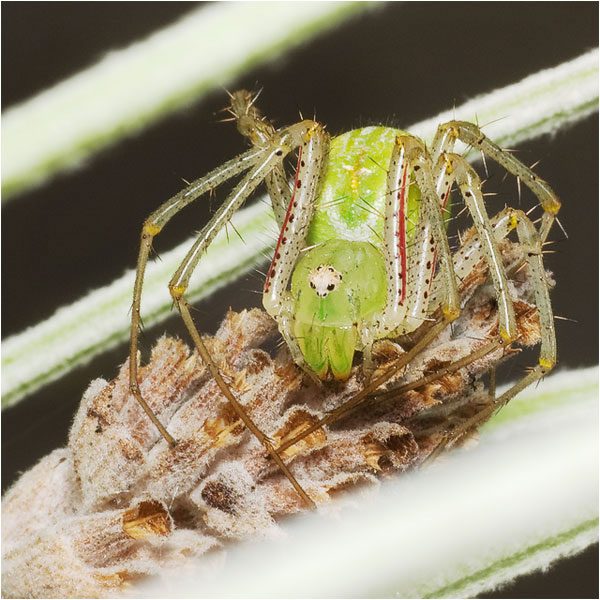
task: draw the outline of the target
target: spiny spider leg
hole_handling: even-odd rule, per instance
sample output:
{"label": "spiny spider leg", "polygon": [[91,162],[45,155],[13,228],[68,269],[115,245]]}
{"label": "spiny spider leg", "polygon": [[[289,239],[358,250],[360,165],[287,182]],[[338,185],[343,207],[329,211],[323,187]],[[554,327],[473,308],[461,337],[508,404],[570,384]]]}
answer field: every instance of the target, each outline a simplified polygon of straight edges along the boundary
{"label": "spiny spider leg", "polygon": [[[457,428],[447,433],[440,448],[436,449],[436,453],[448,445],[452,445],[471,430],[475,428],[507,403],[522,390],[547,374],[555,365],[557,355],[553,313],[551,307],[548,285],[542,259],[542,241],[539,233],[527,215],[521,210],[507,208],[491,220],[494,230],[494,239],[499,240],[516,228],[518,237],[525,250],[525,261],[529,267],[535,302],[539,314],[541,343],[538,365],[491,404],[463,423]],[[461,252],[456,254],[455,267],[457,273],[470,272],[472,265],[484,259],[480,244],[471,239]],[[477,352],[448,366],[420,381],[410,383],[405,386],[390,390],[373,400],[374,403],[440,378],[448,372],[464,367],[460,362],[473,357]]]}
{"label": "spiny spider leg", "polygon": [[456,154],[449,154],[445,153],[440,156],[440,161],[446,164],[441,176],[446,178],[449,189],[454,179],[457,183],[466,206],[473,220],[478,237],[481,244],[481,250],[495,289],[498,308],[500,338],[506,341],[512,341],[516,339],[517,329],[513,303],[508,291],[507,278],[501,256],[486,209],[481,189],[481,180],[475,171],[464,158]]}
{"label": "spiny spider leg", "polygon": [[[262,157],[236,187],[204,228],[169,283],[169,290],[195,343],[197,349],[219,387],[239,417],[272,457],[306,504],[311,507],[316,506],[275,451],[268,437],[260,431],[244,408],[239,402],[224,379],[209,353],[193,321],[185,295],[191,276],[201,257],[218,232],[231,218],[247,198],[271,171],[274,165],[278,164],[295,148],[300,147],[300,151],[311,147],[315,130],[320,130],[319,125],[309,121],[305,121],[292,126],[282,131],[270,142],[268,150],[263,152]],[[274,278],[270,271],[267,281],[267,286]],[[312,190],[308,182],[301,188]]]}
{"label": "spiny spider leg", "polygon": [[269,438],[259,429],[243,407],[238,401],[221,375],[219,369],[215,364],[199,333],[191,315],[188,304],[184,298],[179,298],[176,302],[184,322],[203,360],[208,367],[222,392],[228,400],[238,416],[266,450],[276,463],[309,508],[316,508],[315,504],[307,494],[275,450]]}
{"label": "spiny spider leg", "polygon": [[279,329],[296,363],[304,368],[307,373],[314,377],[313,373],[308,369],[293,330],[294,305],[291,293],[287,288],[297,260],[305,244],[309,226],[314,212],[315,202],[322,176],[329,145],[329,138],[321,126],[314,122],[299,150],[297,167],[293,183],[293,191],[287,207],[271,263],[268,270],[263,290],[263,304],[267,312],[277,321]]}
{"label": "spiny spider leg", "polygon": [[440,192],[446,189],[438,183],[436,186],[433,177],[433,168],[431,159],[423,143],[417,137],[406,135],[399,138],[402,144],[406,145],[408,162],[414,172],[416,181],[421,193],[427,222],[431,223],[435,252],[438,257],[440,264],[438,276],[443,282],[445,296],[441,300],[441,306],[444,317],[448,322],[455,320],[460,315],[460,300],[457,287],[457,281],[443,216],[442,205],[445,201],[441,196]]}
{"label": "spiny spider leg", "polygon": [[556,215],[560,211],[561,203],[549,184],[538,176],[511,153],[501,148],[487,137],[478,126],[472,123],[461,121],[451,121],[439,126],[432,144],[434,160],[437,160],[443,152],[451,152],[457,139],[481,151],[502,166],[526,185],[539,200],[544,212],[539,232],[542,243],[546,240]]}
{"label": "spiny spider leg", "polygon": [[291,192],[283,164],[278,164],[274,169],[266,178],[265,182],[274,212],[276,221],[279,227],[282,227],[286,212],[291,196]]}
{"label": "spiny spider leg", "polygon": [[202,195],[214,189],[227,180],[240,174],[253,166],[264,155],[264,150],[253,148],[215,169],[203,177],[196,180],[165,202],[146,219],[142,228],[139,253],[137,261],[132,307],[132,313],[130,335],[129,371],[129,387],[132,394],[166,441],[171,445],[175,445],[175,440],[167,431],[153,411],[143,399],[138,382],[138,341],[141,316],[140,312],[141,298],[145,271],[152,245],[153,238],[157,235],[173,216]]}
{"label": "spiny spider leg", "polygon": [[[238,132],[249,139],[252,144],[257,147],[266,147],[276,132],[274,126],[263,116],[255,104],[258,94],[253,94],[245,90],[239,90],[231,95],[230,111],[236,119]],[[290,199],[291,193],[283,162],[275,165],[272,170],[265,178],[265,182],[272,204],[277,223],[281,228]]]}
{"label": "spiny spider leg", "polygon": [[408,233],[409,204],[408,199],[411,186],[410,165],[406,155],[406,147],[397,139],[392,154],[388,171],[384,226],[384,252],[388,282],[388,293],[386,306],[377,333],[377,337],[398,336],[419,326],[427,310],[428,297],[434,269],[435,256],[433,232],[434,223],[427,218],[427,209],[425,203],[419,203],[418,227],[413,234],[414,239],[407,243]]}
{"label": "spiny spider leg", "polygon": [[513,213],[517,223],[517,234],[520,242],[526,250],[526,259],[534,292],[535,302],[538,309],[541,334],[541,347],[537,366],[527,375],[505,392],[496,402],[497,407],[503,406],[518,393],[527,386],[548,374],[556,364],[557,354],[554,318],[549,295],[549,288],[543,263],[542,247],[543,243],[540,234],[530,219],[523,211],[513,209]]}

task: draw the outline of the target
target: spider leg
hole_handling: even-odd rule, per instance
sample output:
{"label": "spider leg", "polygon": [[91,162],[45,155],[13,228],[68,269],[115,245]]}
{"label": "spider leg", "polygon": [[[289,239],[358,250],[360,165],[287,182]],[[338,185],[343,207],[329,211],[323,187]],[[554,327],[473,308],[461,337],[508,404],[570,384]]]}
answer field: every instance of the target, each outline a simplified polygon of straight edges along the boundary
{"label": "spider leg", "polygon": [[[288,346],[296,364],[304,367],[305,363],[301,350],[293,333],[294,302],[288,288],[289,281],[300,253],[305,246],[306,238],[314,210],[315,202],[328,150],[329,138],[321,126],[315,123],[299,146],[298,159],[293,185],[293,191],[287,205],[280,232],[271,263],[268,269],[263,290],[263,304],[267,312],[277,321],[279,329]],[[314,376],[310,369],[305,368],[308,374]]]}
{"label": "spider leg", "polygon": [[[388,275],[388,300],[377,337],[396,337],[419,327],[427,315],[431,288],[437,254],[436,243],[441,240],[440,251],[446,265],[451,265],[450,253],[443,223],[443,210],[448,199],[449,190],[444,187],[445,182],[437,178],[433,184],[428,174],[419,186],[430,191],[422,194],[417,222],[409,241],[407,221],[409,211],[408,198],[411,182],[410,172],[413,167],[408,159],[407,146],[413,147],[412,153],[420,153],[427,171],[432,172],[425,148],[420,141],[410,136],[401,136],[397,140],[388,171],[386,203],[384,226],[384,250]],[[441,265],[445,282],[450,282],[447,288],[446,312],[453,313],[458,305],[454,282],[455,278],[451,271],[453,267]]]}
{"label": "spider leg", "polygon": [[[250,141],[256,147],[265,147],[276,133],[275,127],[261,113],[255,104],[258,94],[253,94],[246,90],[240,90],[233,93],[231,97],[230,111],[236,119],[238,131]],[[277,223],[282,226],[291,193],[283,162],[273,166],[271,172],[265,177],[265,182],[272,204]]]}
{"label": "spider leg", "polygon": [[270,455],[304,501],[310,507],[314,509],[315,505],[275,450],[270,440],[256,425],[244,408],[235,397],[230,388],[223,378],[218,367],[214,362],[200,335],[191,315],[188,303],[182,295],[176,301],[183,320],[193,340],[200,355],[210,371],[217,384],[239,417]]}
{"label": "spider leg", "polygon": [[[417,184],[421,192],[421,198],[426,222],[431,224],[431,237],[430,241],[431,249],[435,251],[440,263],[439,275],[443,282],[444,289],[441,304],[442,313],[445,320],[450,322],[458,317],[460,312],[460,300],[457,285],[457,281],[442,212],[440,190],[444,189],[442,184],[434,182],[434,174],[431,159],[423,143],[413,136],[402,136],[402,140],[407,140],[407,157],[414,173]],[[428,285],[427,289],[422,291],[423,297],[427,298]]]}
{"label": "spider leg", "polygon": [[[539,232],[526,214],[520,210],[507,208],[492,219],[495,237],[498,241],[515,228],[520,242],[526,250],[525,261],[529,267],[530,279],[539,316],[541,341],[538,363],[532,370],[491,403],[455,429],[449,432],[443,442],[444,446],[453,445],[465,435],[485,421],[506,404],[521,391],[550,372],[556,364],[557,355],[554,319],[549,294],[549,288],[542,258],[542,240]],[[467,251],[469,255],[468,262],[482,260],[484,256],[479,247],[471,241],[471,249]],[[442,376],[449,370],[457,370],[450,365],[435,374],[434,380]],[[431,381],[422,382],[414,382],[415,387]],[[455,265],[458,271],[467,266]],[[395,392],[400,393],[406,390],[399,388]],[[468,356],[465,360],[472,362]]]}
{"label": "spider leg", "polygon": [[269,196],[271,201],[278,226],[282,228],[287,206],[288,206],[291,196],[291,192],[283,163],[275,166],[272,172],[267,175],[265,182]]}
{"label": "spider leg", "polygon": [[137,262],[133,296],[130,335],[129,374],[129,388],[131,393],[167,442],[173,446],[175,441],[143,398],[138,382],[138,341],[141,318],[140,311],[142,291],[145,272],[154,237],[159,234],[162,229],[172,217],[192,202],[207,192],[214,189],[225,181],[240,174],[258,162],[265,151],[261,149],[251,149],[210,172],[205,176],[196,180],[164,203],[147,218],[142,227],[139,252]]}
{"label": "spider leg", "polygon": [[535,302],[538,309],[541,332],[541,344],[538,365],[497,399],[495,405],[498,408],[504,405],[524,388],[546,375],[554,368],[557,358],[556,338],[553,313],[549,295],[549,288],[543,263],[542,242],[541,235],[528,217],[523,211],[512,209],[513,215],[517,222],[517,234],[520,242],[527,249],[526,259],[534,292]]}
{"label": "spider leg", "polygon": [[[238,416],[271,456],[307,505],[314,507],[314,503],[306,493],[274,449],[270,440],[256,425],[245,409],[239,402],[222,376],[206,347],[193,320],[185,295],[193,272],[203,254],[220,229],[229,221],[234,213],[271,171],[274,165],[279,164],[295,147],[300,147],[300,154],[303,150],[308,152],[306,164],[309,158],[316,158],[311,155],[312,139],[318,137],[317,131],[321,131],[320,126],[314,122],[307,121],[291,126],[283,131],[272,141],[268,150],[233,190],[223,204],[203,229],[169,283],[169,290],[200,355],[207,366],[220,389]],[[287,286],[287,279],[268,272],[264,298],[270,298],[269,289],[273,292],[282,284]],[[309,196],[316,185],[313,177],[309,177],[298,187],[299,197]],[[289,249],[300,251],[301,239],[291,239]],[[290,231],[293,220],[294,222],[291,202],[287,217]],[[271,269],[275,271],[275,264],[278,260],[276,252]],[[293,227],[306,227],[306,223],[302,226],[302,218]],[[277,300],[278,296],[274,294],[271,299]]]}
{"label": "spider leg", "polygon": [[472,123],[461,121],[450,121],[439,126],[433,142],[433,157],[436,161],[442,153],[451,151],[457,139],[481,151],[502,166],[530,189],[538,199],[544,211],[539,232],[542,243],[546,240],[553,222],[561,206],[561,202],[548,183],[538,176],[511,153],[501,148],[487,137],[478,126]]}
{"label": "spider leg", "polygon": [[[488,267],[496,292],[498,307],[500,334],[505,341],[513,341],[517,335],[513,304],[508,291],[505,268],[498,248],[498,244],[484,204],[479,177],[463,157],[451,154],[445,157],[459,186],[466,204],[473,218],[484,259]],[[501,397],[505,403],[523,388],[544,375],[546,371],[552,369],[556,361],[556,346],[554,323],[545,271],[542,258],[543,238],[526,214],[522,210],[506,209],[509,216],[508,227],[515,228],[520,242],[527,250],[526,258],[534,291],[536,305],[540,316],[541,333],[542,339],[539,364],[532,372],[514,387],[514,392],[509,391]]]}
{"label": "spider leg", "polygon": [[481,180],[475,171],[461,155],[444,153],[439,157],[439,162],[444,162],[446,166],[440,170],[448,180],[449,187],[452,180],[456,180],[467,208],[473,220],[484,258],[495,289],[498,306],[499,326],[499,332],[502,339],[507,342],[514,341],[517,336],[517,328],[513,304],[508,289],[507,277],[500,253],[487,212],[481,189]]}
{"label": "spider leg", "polygon": [[[506,344],[516,340],[518,335],[513,303],[508,290],[508,279],[498,246],[498,240],[488,216],[481,190],[481,182],[477,174],[463,157],[455,154],[444,153],[438,158],[440,177],[447,177],[450,186],[452,180],[456,180],[466,205],[473,219],[479,243],[475,256],[480,255],[487,266],[495,290],[498,309],[499,329],[500,337]],[[462,433],[453,432],[453,437],[458,438],[491,415],[494,410],[505,404],[521,390],[541,377],[554,366],[556,359],[556,350],[553,318],[542,260],[542,238],[529,219],[521,210],[506,209],[508,231],[516,227],[519,240],[527,249],[527,260],[534,289],[535,300],[540,318],[542,345],[539,364],[492,405],[484,409],[460,427]]]}

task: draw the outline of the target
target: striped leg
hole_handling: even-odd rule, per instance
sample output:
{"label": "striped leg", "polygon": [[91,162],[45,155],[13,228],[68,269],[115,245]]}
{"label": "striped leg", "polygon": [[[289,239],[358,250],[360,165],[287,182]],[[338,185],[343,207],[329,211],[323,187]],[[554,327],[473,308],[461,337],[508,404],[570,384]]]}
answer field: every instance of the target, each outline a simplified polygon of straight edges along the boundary
{"label": "striped leg", "polygon": [[550,186],[530,169],[509,152],[501,148],[487,137],[478,126],[472,123],[461,121],[451,121],[439,126],[433,142],[433,159],[437,160],[442,153],[452,151],[457,139],[479,150],[502,166],[526,185],[538,199],[544,211],[542,222],[539,232],[542,243],[545,241],[555,218],[560,209],[561,204],[557,196]]}
{"label": "striped leg", "polygon": [[[263,304],[267,312],[277,321],[279,329],[289,348],[295,362],[300,365],[305,365],[304,358],[292,330],[294,302],[287,288],[295,265],[301,251],[305,246],[306,237],[314,210],[314,205],[328,150],[329,139],[323,128],[316,125],[309,131],[299,147],[297,166],[293,184],[293,191],[286,209],[272,261],[268,269],[263,291]],[[305,370],[312,375],[310,368]]]}
{"label": "striped leg", "polygon": [[[440,256],[440,275],[445,283],[445,296],[442,302],[443,314],[449,322],[459,315],[459,302],[457,285],[442,212],[444,202],[434,182],[430,158],[422,142],[411,135],[401,135],[397,139],[392,155],[388,172],[384,240],[384,248],[388,278],[388,299],[378,337],[389,337],[392,331],[400,334],[413,330],[420,324],[428,306],[429,292],[435,266],[434,256]],[[408,201],[411,173],[413,173],[421,195],[418,221],[410,241],[407,232]]]}
{"label": "striped leg", "polygon": [[[539,317],[541,341],[538,363],[532,370],[491,403],[457,428],[448,432],[442,445],[451,446],[490,417],[521,391],[550,372],[556,364],[557,356],[554,319],[549,294],[549,288],[542,259],[542,240],[539,232],[525,213],[520,210],[508,208],[497,215],[491,220],[495,240],[499,241],[515,229],[524,250],[525,260],[529,269],[529,276]],[[481,357],[482,353],[495,350],[494,343],[484,342],[481,348],[472,355],[446,367],[439,372],[391,391],[380,396],[376,401],[385,400],[392,394],[399,394],[432,382],[449,372],[454,371]],[[475,265],[482,261],[487,263],[486,252],[478,238],[471,238],[455,256],[455,268],[458,275],[470,273]],[[497,341],[496,348],[507,343]]]}
{"label": "striped leg", "polygon": [[[314,504],[274,449],[268,437],[258,428],[225,381],[207,349],[194,323],[185,295],[192,273],[209,244],[247,198],[272,170],[278,164],[296,147],[300,147],[300,155],[304,156],[305,166],[301,172],[307,175],[306,181],[297,186],[298,202],[302,199],[308,207],[312,206],[312,195],[316,186],[312,182],[314,171],[320,169],[320,152],[327,151],[319,145],[321,127],[317,124],[306,120],[283,131],[272,141],[267,152],[234,189],[200,234],[170,282],[169,289],[200,355],[223,393],[238,416],[271,456],[308,506],[314,507]],[[288,262],[279,255],[283,251],[279,243],[265,286],[265,298],[276,303],[281,299],[278,290],[285,291]],[[296,211],[291,200],[286,217],[287,229],[284,227],[280,236],[292,235],[291,227],[302,227],[303,220]],[[301,250],[301,228],[289,245],[290,250]],[[310,160],[316,161],[315,166],[307,166]],[[278,304],[270,304],[271,308],[278,308]],[[279,261],[285,268],[277,268]]]}

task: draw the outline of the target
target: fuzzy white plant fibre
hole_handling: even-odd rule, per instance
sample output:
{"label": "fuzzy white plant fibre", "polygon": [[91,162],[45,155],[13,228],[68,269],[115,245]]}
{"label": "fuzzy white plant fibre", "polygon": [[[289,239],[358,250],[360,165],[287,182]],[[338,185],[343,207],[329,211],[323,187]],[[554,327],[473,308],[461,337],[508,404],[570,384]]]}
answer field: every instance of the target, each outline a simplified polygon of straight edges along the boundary
{"label": "fuzzy white plant fibre", "polygon": [[[229,553],[224,568],[217,569],[200,561],[181,577],[150,581],[132,591],[139,597],[180,598],[472,598],[503,586],[521,575],[548,568],[556,561],[576,554],[598,541],[598,367],[555,373],[540,388],[528,388],[482,428],[478,448],[458,451],[429,467],[386,481],[375,495],[357,498],[333,516],[329,513],[307,515],[282,525],[285,537],[237,545]],[[573,577],[570,582],[574,597],[581,593],[581,582]]]}
{"label": "fuzzy white plant fibre", "polygon": [[[221,559],[226,541],[278,536],[282,517],[305,510],[296,493],[226,403],[202,362],[181,341],[163,337],[140,373],[142,395],[179,443],[169,448],[129,394],[127,362],[113,381],[93,380],[85,394],[71,430],[68,447],[54,451],[28,472],[7,492],[3,505],[3,592],[6,597],[54,597],[113,596],[149,575],[173,576],[173,569],[186,567],[190,560],[206,554],[205,560]],[[446,433],[492,402],[479,378],[517,349],[498,350],[434,382],[377,405],[364,408],[331,427],[319,429],[283,454],[296,478],[322,509],[350,488],[364,487],[421,464],[436,452]],[[207,341],[215,360],[258,426],[278,444],[361,390],[363,375],[358,365],[346,385],[316,386],[292,363],[285,347],[274,357],[259,347],[275,334],[274,322],[257,309],[228,315],[216,335]],[[464,306],[461,317],[387,385],[410,382],[465,356],[497,337],[496,305],[483,264],[478,264],[461,288]],[[533,345],[539,341],[538,313],[532,305],[527,269],[519,269],[511,280],[522,344]],[[390,340],[380,342],[375,351],[378,367],[383,369],[405,350]],[[521,248],[505,240],[502,245],[505,263],[513,266],[523,261]]]}

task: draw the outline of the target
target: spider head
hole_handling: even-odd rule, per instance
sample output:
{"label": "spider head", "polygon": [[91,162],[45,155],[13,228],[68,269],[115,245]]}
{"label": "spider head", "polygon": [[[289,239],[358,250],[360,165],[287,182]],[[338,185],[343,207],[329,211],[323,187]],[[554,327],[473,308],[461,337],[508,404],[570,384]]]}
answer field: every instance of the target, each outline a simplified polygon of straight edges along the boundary
{"label": "spider head", "polygon": [[368,243],[342,240],[330,240],[305,252],[296,265],[292,278],[291,292],[294,300],[293,323],[293,333],[308,366],[321,379],[345,380],[350,376],[355,350],[361,347],[361,330],[364,325],[372,322],[385,307],[386,296],[384,263],[381,252]]}

